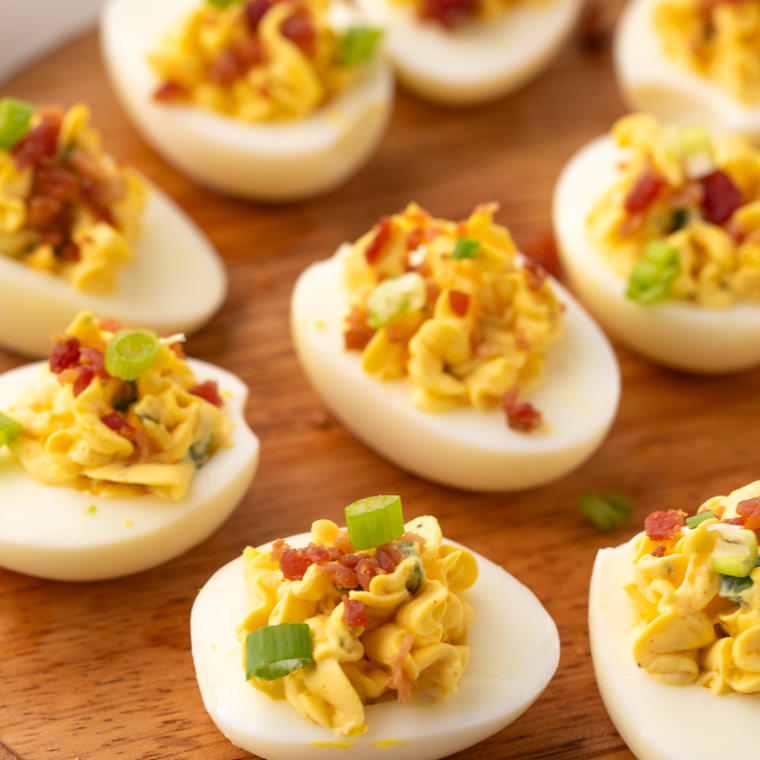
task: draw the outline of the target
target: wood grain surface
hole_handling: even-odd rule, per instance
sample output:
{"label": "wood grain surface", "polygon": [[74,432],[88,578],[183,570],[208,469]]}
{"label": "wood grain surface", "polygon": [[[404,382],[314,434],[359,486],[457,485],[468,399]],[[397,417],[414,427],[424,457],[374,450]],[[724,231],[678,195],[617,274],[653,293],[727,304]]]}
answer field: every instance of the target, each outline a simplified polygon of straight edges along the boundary
{"label": "wood grain surface", "polygon": [[[230,520],[207,541],[173,562],[136,576],[110,582],[75,584],[48,582],[0,569],[0,760],[185,759],[224,760],[251,757],[224,738],[207,716],[197,687],[190,653],[189,614],[196,593],[215,570],[238,555],[244,547],[306,530],[316,517],[339,518],[346,503],[379,492],[402,494],[407,518],[427,513],[437,514],[446,534],[499,563],[534,590],[557,623],[563,645],[558,673],[537,703],[511,727],[455,757],[470,760],[631,758],[603,708],[593,675],[587,631],[587,589],[596,549],[629,539],[651,510],[681,507],[690,512],[707,497],[729,491],[757,477],[760,370],[718,379],[695,377],[659,368],[615,345],[622,369],[623,393],[618,418],[606,443],[582,468],[557,483],[517,494],[475,495],[433,485],[399,470],[362,445],[326,412],[298,366],[288,331],[289,296],[297,275],[310,262],[330,255],[341,241],[356,239],[380,217],[416,200],[440,217],[461,218],[479,201],[495,199],[502,205],[499,218],[522,244],[549,229],[552,187],[562,165],[578,147],[610,126],[625,110],[614,83],[608,44],[591,51],[579,30],[557,60],[535,81],[503,101],[463,111],[434,107],[400,92],[388,135],[370,163],[342,189],[313,201],[271,208],[227,199],[193,185],[148,148],[127,119],[105,78],[95,32],[65,48],[6,84],[0,92],[43,102],[89,101],[109,151],[137,166],[191,214],[217,246],[229,269],[232,291],[222,311],[188,343],[188,354],[219,364],[239,375],[252,389],[247,419],[262,441],[262,463],[252,488]],[[581,519],[576,504],[583,491],[621,490],[637,500],[634,520],[609,538]],[[605,0],[597,24],[612,25],[622,0]],[[19,357],[0,351],[0,372],[23,363]]]}

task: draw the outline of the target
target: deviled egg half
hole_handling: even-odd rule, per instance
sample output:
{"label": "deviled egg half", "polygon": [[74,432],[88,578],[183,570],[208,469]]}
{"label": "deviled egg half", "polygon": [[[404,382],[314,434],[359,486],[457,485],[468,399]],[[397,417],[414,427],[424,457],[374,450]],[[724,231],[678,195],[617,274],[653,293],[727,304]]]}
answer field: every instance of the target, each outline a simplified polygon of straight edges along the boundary
{"label": "deviled egg half", "polygon": [[328,519],[315,521],[310,532],[251,549],[218,571],[199,593],[191,614],[192,651],[204,705],[219,728],[233,743],[267,760],[309,760],[318,748],[320,757],[352,759],[389,757],[401,760],[435,760],[471,746],[510,724],[538,698],[555,672],[560,657],[557,627],[534,595],[501,567],[457,544],[443,541],[437,519],[426,515],[404,524],[399,496],[377,496],[346,507],[347,531]]}
{"label": "deviled egg half", "polygon": [[311,265],[300,276],[292,297],[291,328],[300,363],[320,396],[354,434],[385,457],[411,472],[444,484],[475,491],[497,491],[527,488],[556,479],[580,465],[601,443],[614,419],[621,389],[617,361],[605,337],[574,299],[538,266],[519,257],[508,230],[492,222],[496,204],[480,205],[467,220],[457,223],[436,219],[413,203],[404,212],[385,218],[353,245],[343,244],[331,259]]}
{"label": "deviled egg half", "polygon": [[456,2],[441,0],[357,0],[360,9],[368,21],[385,29],[387,37],[385,48],[403,85],[421,97],[437,102],[455,105],[470,105],[498,98],[517,88],[546,67],[556,55],[572,30],[582,7],[582,0],[463,0]]}
{"label": "deviled egg half", "polygon": [[55,580],[82,581],[107,579],[135,573],[165,562],[204,540],[228,517],[248,489],[258,464],[259,442],[244,420],[247,388],[236,376],[205,362],[184,359],[179,336],[160,339],[153,331],[124,329],[116,320],[96,320],[90,312],[82,312],[64,333],[56,335],[49,361],[27,365],[0,375],[0,567]]}
{"label": "deviled egg half", "polygon": [[637,352],[663,365],[698,373],[720,373],[742,370],[760,363],[760,153],[743,136],[710,134],[706,129],[663,126],[651,115],[637,114],[619,119],[609,136],[598,138],[579,151],[566,166],[555,189],[553,218],[561,255],[575,287],[601,323]]}
{"label": "deviled egg half", "polygon": [[755,141],[760,141],[760,4],[755,0],[738,0],[711,2],[700,0],[630,0],[619,21],[614,46],[614,60],[619,84],[626,99],[633,108],[653,113],[662,120],[677,123],[697,125],[744,134]]}
{"label": "deviled egg half", "polygon": [[259,200],[285,201],[325,192],[344,182],[369,159],[385,129],[393,104],[393,78],[389,67],[376,52],[380,31],[346,24],[325,0],[219,0],[107,0],[102,15],[103,51],[112,80],[131,118],[153,147],[187,176],[218,191]]}
{"label": "deviled egg half", "polygon": [[227,289],[226,274],[218,255],[194,223],[168,198],[133,169],[115,161],[101,149],[100,135],[91,127],[89,107],[79,104],[65,110],[55,107],[38,107],[15,98],[0,99],[0,273],[4,286],[0,307],[0,344],[26,355],[42,357],[50,351],[49,336],[86,308],[135,324],[150,324],[161,333],[194,332],[220,308]]}
{"label": "deviled egg half", "polygon": [[594,567],[589,602],[591,647],[596,676],[606,708],[621,735],[639,760],[712,760],[719,757],[752,756],[757,745],[754,728],[760,708],[760,593],[756,530],[760,529],[760,482],[755,482],[726,496],[709,499],[691,519],[682,511],[655,512],[646,519],[645,531],[620,547],[600,551]]}

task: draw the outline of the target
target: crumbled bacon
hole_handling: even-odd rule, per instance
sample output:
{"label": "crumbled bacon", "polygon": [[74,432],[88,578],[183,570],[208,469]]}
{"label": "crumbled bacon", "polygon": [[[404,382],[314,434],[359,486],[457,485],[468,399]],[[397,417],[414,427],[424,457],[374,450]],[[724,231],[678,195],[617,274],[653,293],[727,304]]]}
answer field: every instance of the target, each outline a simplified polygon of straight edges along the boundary
{"label": "crumbled bacon", "polygon": [[105,368],[105,356],[103,352],[93,347],[82,347],[80,351],[80,356],[79,360],[82,365],[87,366],[97,375],[103,379],[109,379],[110,375]]}
{"label": "crumbled bacon", "polygon": [[290,547],[284,539],[277,539],[273,544],[270,554],[271,560],[278,563],[284,554]]}
{"label": "crumbled bacon", "polygon": [[80,341],[74,337],[67,337],[65,340],[56,342],[51,350],[49,362],[51,371],[55,374],[59,374],[66,369],[76,366],[79,362],[81,347]]}
{"label": "crumbled bacon", "polygon": [[349,541],[347,529],[344,528],[337,531],[336,537],[333,543],[336,548],[341,550],[345,554],[352,554],[356,551]]}
{"label": "crumbled bacon", "polygon": [[403,553],[398,547],[393,544],[387,544],[377,550],[376,558],[379,566],[388,573],[392,573],[395,569],[396,565],[404,559]]}
{"label": "crumbled bacon", "polygon": [[34,192],[47,196],[59,201],[69,201],[74,200],[78,197],[79,187],[76,176],[69,170],[61,166],[53,165],[39,169],[35,174],[34,181]]}
{"label": "crumbled bacon", "polygon": [[647,211],[657,198],[663,188],[668,185],[664,177],[658,173],[650,166],[638,179],[631,189],[625,200],[624,205],[625,210],[629,215],[638,214]]}
{"label": "crumbled bacon", "polygon": [[70,242],[61,246],[58,256],[62,260],[69,263],[74,263],[80,260],[81,256],[79,247],[75,244]]}
{"label": "crumbled bacon", "polygon": [[175,81],[168,81],[159,86],[155,91],[153,95],[153,99],[158,102],[172,103],[180,101],[188,98],[190,93],[188,89],[183,85]]}
{"label": "crumbled bacon", "polygon": [[526,282],[529,288],[535,292],[541,289],[547,278],[547,273],[538,262],[533,261],[529,259],[530,260],[525,261],[522,268],[526,276]]}
{"label": "crumbled bacon", "polygon": [[50,161],[56,155],[58,137],[62,121],[62,115],[60,111],[51,109],[38,109],[42,118],[39,124],[28,132],[14,147],[12,153],[18,172],[31,167],[39,167]]}
{"label": "crumbled bacon", "polygon": [[343,557],[343,552],[333,546],[316,545],[311,541],[306,550],[307,554],[314,564],[321,565],[327,562],[340,561]]}
{"label": "crumbled bacon", "polygon": [[425,539],[418,534],[413,532],[405,532],[400,538],[399,536],[398,542],[406,542],[413,543],[415,542],[419,544],[420,550],[425,544]]}
{"label": "crumbled bacon", "polygon": [[82,365],[80,365],[77,370],[77,376],[73,383],[72,390],[74,397],[78,397],[90,384],[95,377],[94,371],[89,367]]}
{"label": "crumbled bacon", "polygon": [[62,217],[64,213],[65,209],[63,202],[52,197],[43,195],[39,195],[30,197],[27,203],[27,224],[31,227],[41,230],[48,230],[53,228],[63,221]]}
{"label": "crumbled bacon", "polygon": [[739,516],[740,517],[735,517],[728,520],[724,521],[725,524],[738,526],[743,527],[747,524],[747,518]]}
{"label": "crumbled bacon", "polygon": [[563,275],[556,239],[552,233],[543,233],[532,238],[525,243],[521,248],[522,253],[530,260],[540,265],[543,269],[551,274],[558,279],[562,279]]}
{"label": "crumbled bacon", "polygon": [[116,318],[104,318],[99,320],[99,325],[101,330],[113,333],[127,326]]}
{"label": "crumbled bacon", "polygon": [[737,502],[736,511],[737,515],[746,518],[748,528],[753,529],[760,528],[760,497],[754,497]]}
{"label": "crumbled bacon", "polygon": [[407,236],[407,251],[411,252],[417,249],[426,240],[423,228],[415,228],[409,232]]}
{"label": "crumbled bacon", "polygon": [[284,552],[279,562],[280,569],[286,579],[292,581],[301,580],[312,563],[311,559],[308,556],[305,549],[300,549],[288,548]]}
{"label": "crumbled bacon", "polygon": [[720,225],[727,221],[742,204],[742,199],[740,191],[728,175],[724,171],[718,170],[700,179],[704,194],[702,205],[703,215],[707,221],[713,224]]}
{"label": "crumbled bacon", "polygon": [[542,415],[530,402],[518,402],[519,388],[515,386],[505,394],[502,400],[502,407],[506,414],[509,427],[519,432],[531,432],[540,428],[543,424]]}
{"label": "crumbled bacon", "polygon": [[344,607],[344,611],[342,617],[342,622],[348,627],[365,627],[367,623],[366,613],[364,605],[362,602],[345,597],[343,601]]}
{"label": "crumbled bacon", "polygon": [[469,294],[458,290],[449,290],[449,303],[452,310],[457,316],[462,317],[466,315],[469,308],[470,300]]}
{"label": "crumbled bacon", "polygon": [[345,350],[352,350],[363,351],[376,332],[376,330],[367,324],[368,312],[364,309],[353,306],[345,321],[346,325],[344,332]]}
{"label": "crumbled bacon", "polygon": [[663,557],[666,552],[666,547],[660,543],[650,554],[655,557]]}
{"label": "crumbled bacon", "polygon": [[368,245],[365,251],[365,258],[368,264],[374,264],[380,257],[391,236],[391,218],[387,216],[381,219],[379,223],[375,226],[375,235]]}
{"label": "crumbled bacon", "polygon": [[680,510],[671,510],[665,511],[657,511],[649,515],[645,520],[645,532],[648,538],[659,541],[673,539],[680,535],[683,522],[686,517],[686,513]]}
{"label": "crumbled bacon", "polygon": [[411,701],[412,691],[412,683],[404,669],[405,661],[411,650],[414,642],[414,634],[408,633],[403,636],[401,645],[392,666],[392,674],[388,680],[388,687],[397,690],[398,701],[403,702],[407,702]]}
{"label": "crumbled bacon", "polygon": [[281,29],[282,35],[294,44],[308,57],[312,58],[315,53],[317,33],[313,23],[308,15],[303,11],[297,11],[285,19],[282,24]]}
{"label": "crumbled bacon", "polygon": [[223,406],[223,400],[219,394],[217,382],[210,380],[199,384],[197,384],[188,389],[188,392],[193,395],[197,396],[218,407]]}
{"label": "crumbled bacon", "polygon": [[341,563],[332,563],[318,566],[318,571],[328,577],[335,585],[338,589],[355,589],[360,585],[353,569],[345,564],[346,557]]}
{"label": "crumbled bacon", "polygon": [[134,433],[135,429],[131,426],[123,416],[116,412],[112,412],[101,417],[101,420],[105,425],[118,434],[128,438],[128,433]]}
{"label": "crumbled bacon", "polygon": [[358,581],[363,590],[368,591],[370,587],[371,580],[375,577],[386,572],[379,564],[377,559],[373,557],[369,557],[365,555],[360,555],[360,559],[355,570]]}
{"label": "crumbled bacon", "polygon": [[480,0],[423,0],[420,11],[421,17],[439,21],[445,28],[452,29],[457,27],[477,14],[480,4]]}
{"label": "crumbled bacon", "polygon": [[258,28],[260,21],[269,9],[275,4],[276,0],[250,0],[247,4],[245,10],[246,19],[250,31],[255,33]]}
{"label": "crumbled bacon", "polygon": [[668,199],[668,205],[674,209],[692,209],[700,207],[704,199],[704,191],[700,182],[696,180],[687,180],[682,187],[675,191]]}

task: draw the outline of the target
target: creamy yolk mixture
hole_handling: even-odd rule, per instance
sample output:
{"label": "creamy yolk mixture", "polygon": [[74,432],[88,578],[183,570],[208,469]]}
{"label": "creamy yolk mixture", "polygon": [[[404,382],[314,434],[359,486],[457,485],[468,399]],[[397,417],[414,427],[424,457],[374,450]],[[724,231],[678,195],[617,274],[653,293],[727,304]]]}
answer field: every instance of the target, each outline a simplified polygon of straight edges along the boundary
{"label": "creamy yolk mixture", "polygon": [[668,0],[655,7],[655,24],[669,55],[680,64],[716,83],[738,100],[750,105],[760,103],[760,0]]}
{"label": "creamy yolk mixture", "polygon": [[415,204],[410,204],[404,212],[386,218],[355,243],[346,261],[345,279],[351,310],[345,322],[346,349],[362,351],[363,370],[384,381],[409,377],[414,404],[430,412],[443,412],[464,404],[486,412],[502,404],[514,418],[513,428],[533,429],[528,409],[521,419],[517,396],[534,390],[543,380],[544,352],[559,339],[562,328],[562,309],[544,273],[536,264],[520,261],[509,231],[493,222],[496,204],[480,205],[467,220],[457,223],[434,218]]}
{"label": "creamy yolk mixture", "polygon": [[150,493],[170,501],[182,500],[195,473],[219,448],[231,445],[231,425],[224,416],[215,383],[198,384],[178,345],[160,347],[149,369],[133,382],[110,376],[103,363],[107,345],[121,325],[113,320],[96,320],[90,312],[82,312],[63,334],[57,335],[50,359],[37,382],[28,388],[6,415],[23,426],[23,432],[9,447],[33,479],[49,485],[70,487],[108,497],[138,496]]}
{"label": "creamy yolk mixture", "polygon": [[760,693],[760,568],[753,569],[747,578],[736,578],[718,573],[710,567],[720,535],[714,526],[730,523],[744,531],[760,530],[760,484],[760,480],[725,496],[714,497],[700,507],[699,513],[712,511],[716,514],[691,531],[683,527],[684,512],[655,513],[647,519],[646,530],[631,541],[630,557],[635,567],[634,581],[625,588],[635,607],[639,622],[631,636],[633,655],[638,665],[659,682],[672,685],[700,684],[719,695],[735,692]]}
{"label": "creamy yolk mixture", "polygon": [[149,61],[161,83],[154,97],[163,102],[187,102],[249,122],[295,119],[308,116],[361,76],[364,61],[371,55],[377,36],[370,30],[353,31],[340,36],[328,25],[328,0],[234,0],[228,3],[205,3],[188,18],[180,30],[166,38],[159,50],[149,56]]}
{"label": "creamy yolk mixture", "polygon": [[726,308],[739,301],[760,301],[760,153],[746,138],[735,135],[708,135],[707,130],[663,126],[652,115],[635,114],[621,118],[613,127],[612,136],[631,155],[620,168],[620,178],[594,206],[587,223],[589,237],[617,273],[627,279],[644,256],[648,245],[660,240],[677,253],[677,271],[670,286],[669,298],[693,301],[710,308]]}
{"label": "creamy yolk mixture", "polygon": [[[468,551],[443,544],[441,531],[436,518],[427,516],[406,523],[406,533],[396,541],[366,552],[356,552],[348,541],[347,532],[328,519],[313,522],[311,549],[291,549],[282,541],[275,542],[272,552],[260,552],[249,547],[245,551],[245,581],[251,610],[237,632],[244,649],[247,634],[263,626],[290,623],[308,623],[313,649],[313,661],[308,665],[272,682],[252,677],[250,684],[277,699],[285,699],[303,716],[341,736],[359,736],[367,730],[365,706],[395,699],[413,704],[440,702],[455,693],[470,656],[465,642],[472,619],[472,608],[459,593],[474,585],[478,574],[477,562]],[[334,559],[324,558],[329,551]]]}
{"label": "creamy yolk mixture", "polygon": [[33,116],[28,133],[9,151],[0,150],[0,253],[40,270],[64,277],[77,289],[101,294],[114,289],[119,273],[132,256],[128,243],[139,235],[141,217],[146,201],[146,187],[137,172],[116,162],[102,151],[99,134],[89,126],[90,110],[81,103],[64,112],[57,108],[38,108]]}

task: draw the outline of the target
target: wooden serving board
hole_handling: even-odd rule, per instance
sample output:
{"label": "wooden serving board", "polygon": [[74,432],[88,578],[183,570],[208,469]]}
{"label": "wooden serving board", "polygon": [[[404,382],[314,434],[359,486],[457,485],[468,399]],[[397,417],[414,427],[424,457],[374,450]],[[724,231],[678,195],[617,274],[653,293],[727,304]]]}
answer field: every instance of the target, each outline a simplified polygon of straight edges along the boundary
{"label": "wooden serving board", "polygon": [[[341,242],[356,239],[380,217],[415,200],[440,217],[459,219],[484,199],[502,203],[498,220],[510,227],[520,245],[549,229],[552,187],[565,161],[586,141],[603,132],[625,111],[614,82],[608,45],[590,53],[579,31],[552,66],[524,89],[503,101],[462,111],[430,106],[400,92],[388,136],[371,162],[343,188],[317,200],[279,207],[260,206],[224,198],[193,185],[148,148],[124,115],[105,77],[95,32],[19,75],[0,91],[37,102],[90,102],[108,150],[139,168],[189,212],[215,243],[230,270],[231,293],[221,312],[188,343],[188,353],[234,371],[251,387],[248,420],[262,441],[262,460],[254,485],[230,520],[203,544],[170,563],[134,577],[102,583],[70,584],[44,581],[0,569],[0,760],[231,759],[251,757],[224,738],[204,711],[190,655],[189,615],[196,593],[214,571],[251,545],[307,530],[313,518],[340,518],[345,504],[374,493],[401,493],[408,518],[429,512],[438,516],[445,534],[498,562],[533,589],[558,624],[562,642],[561,663],[554,679],[538,702],[512,726],[456,757],[471,760],[632,758],[606,714],[595,684],[587,634],[587,590],[596,550],[629,539],[652,510],[682,507],[691,513],[706,497],[727,492],[758,477],[758,435],[752,424],[760,417],[760,370],[719,378],[694,377],[656,367],[617,345],[624,390],[617,420],[605,445],[578,471],[554,484],[517,494],[477,495],[440,487],[407,474],[367,449],[326,412],[298,366],[289,335],[289,297],[296,277],[308,263],[330,255]],[[580,518],[576,503],[585,490],[625,492],[636,500],[634,520],[611,536],[603,535]],[[623,0],[603,0],[601,22],[610,26]],[[0,351],[0,372],[24,363],[19,357]]]}

